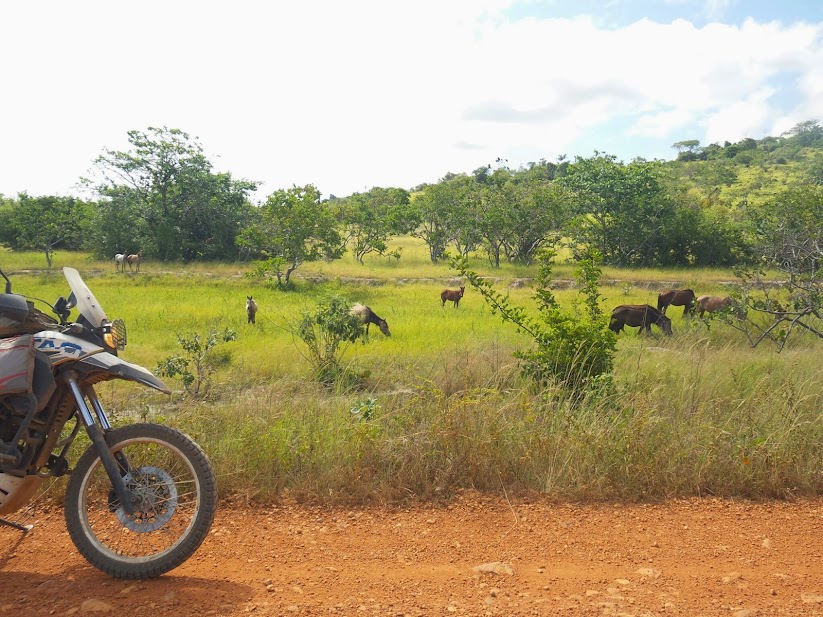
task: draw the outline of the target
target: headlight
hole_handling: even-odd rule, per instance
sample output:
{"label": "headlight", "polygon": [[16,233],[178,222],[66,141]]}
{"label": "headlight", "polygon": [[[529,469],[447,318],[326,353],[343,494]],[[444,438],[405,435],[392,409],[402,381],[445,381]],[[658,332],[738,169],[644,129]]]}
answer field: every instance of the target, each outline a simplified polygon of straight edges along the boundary
{"label": "headlight", "polygon": [[117,319],[106,326],[104,326],[104,334],[103,332],[104,343],[111,348],[121,350],[127,345],[127,334],[125,322],[121,319]]}

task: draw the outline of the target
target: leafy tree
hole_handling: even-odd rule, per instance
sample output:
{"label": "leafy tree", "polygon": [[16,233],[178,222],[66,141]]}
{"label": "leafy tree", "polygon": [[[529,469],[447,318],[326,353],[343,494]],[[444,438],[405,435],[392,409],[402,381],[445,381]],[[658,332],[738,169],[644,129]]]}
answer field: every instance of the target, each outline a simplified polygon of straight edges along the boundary
{"label": "leafy tree", "polygon": [[479,232],[482,238],[481,244],[488,255],[490,263],[495,267],[500,267],[500,259],[508,237],[506,225],[509,213],[509,205],[510,201],[507,197],[507,189],[512,190],[511,185],[498,186],[494,183],[489,186],[483,187],[481,194],[479,222]]}
{"label": "leafy tree", "polygon": [[635,162],[625,165],[618,162],[614,156],[597,154],[587,159],[578,157],[561,180],[563,186],[575,195],[577,221],[571,232],[575,243],[587,250],[596,250],[607,263],[620,266],[647,266],[659,263],[660,241],[664,234],[665,221],[672,216],[674,206],[659,180],[660,163]]}
{"label": "leafy tree", "polygon": [[726,208],[704,209],[695,204],[679,204],[665,226],[666,232],[661,239],[659,265],[664,266],[676,266],[691,265],[703,267],[710,266],[732,266],[751,259],[751,246],[747,241],[742,226],[733,219]]}
{"label": "leafy tree", "polygon": [[374,188],[367,193],[353,195],[343,201],[342,210],[342,217],[348,242],[351,244],[354,256],[361,264],[366,254],[374,252],[383,255],[388,248],[387,241],[391,236],[408,233],[418,225],[418,221],[413,210],[410,206],[409,195],[406,190],[397,188]]}
{"label": "leafy tree", "polygon": [[518,170],[515,176],[515,181],[536,181],[549,182],[554,180],[561,175],[567,166],[567,163],[563,163],[564,157],[561,155],[558,159],[558,164],[548,162],[544,159],[541,159],[537,162],[530,162],[526,164],[525,168]]}
{"label": "leafy tree", "polygon": [[134,200],[132,191],[128,187],[120,186],[108,188],[106,197],[96,202],[91,214],[88,234],[86,236],[85,248],[89,250],[98,258],[109,258],[118,253],[135,253],[148,243],[140,239],[148,236],[139,202]]}
{"label": "leafy tree", "polygon": [[506,252],[509,258],[525,264],[531,264],[539,250],[547,243],[553,244],[558,241],[570,218],[569,195],[562,185],[556,182],[530,179],[524,182],[512,183],[505,220]]}
{"label": "leafy tree", "polygon": [[453,178],[444,184],[440,196],[446,198],[444,205],[446,216],[446,226],[448,230],[450,241],[454,244],[457,254],[465,257],[479,246],[482,240],[480,221],[481,185],[471,176],[461,175]]}
{"label": "leafy tree", "polygon": [[15,232],[11,225],[12,214],[17,205],[17,200],[6,197],[0,192],[0,244],[7,246],[11,246],[15,238]]}
{"label": "leafy tree", "polygon": [[8,228],[11,233],[7,240],[12,249],[41,251],[45,255],[48,267],[51,268],[55,248],[60,247],[78,250],[82,244],[82,232],[81,221],[88,217],[87,204],[74,198],[53,196],[30,197],[23,192],[9,212]]}
{"label": "leafy tree", "polygon": [[806,147],[819,146],[823,145],[823,127],[815,120],[807,120],[809,121],[800,122],[784,134],[802,147]]}
{"label": "leafy tree", "polygon": [[196,186],[189,186],[192,195],[200,195],[197,199],[187,200],[184,208],[181,213],[181,218],[186,224],[186,231],[181,234],[181,255],[184,261],[224,259],[237,257],[236,239],[241,230],[248,225],[252,217],[252,210],[247,197],[257,186],[255,182],[233,180],[229,173],[203,175],[195,178]]}
{"label": "leafy tree", "polygon": [[672,147],[678,151],[677,161],[691,161],[700,159],[703,154],[699,140],[684,140],[673,144]]}
{"label": "leafy tree", "polygon": [[317,188],[310,184],[302,187],[295,186],[287,190],[278,190],[271,194],[257,212],[255,217],[247,228],[242,231],[238,240],[241,245],[246,246],[264,258],[258,265],[258,275],[272,274],[275,278],[279,287],[289,286],[291,274],[304,262],[340,258],[344,250],[344,245],[331,203],[320,200],[321,195]]}
{"label": "leafy tree", "polygon": [[678,150],[678,152],[688,152],[695,153],[699,150],[700,144],[699,140],[686,140],[674,143],[672,147]]}
{"label": "leafy tree", "polygon": [[147,132],[132,130],[127,133],[132,147],[129,151],[107,150],[94,161],[98,176],[97,191],[108,204],[102,207],[107,211],[122,211],[128,221],[138,221],[129,238],[122,237],[122,226],[110,230],[103,225],[98,232],[103,238],[100,244],[110,251],[117,244],[143,248],[147,252],[163,260],[236,257],[235,237],[248,217],[249,207],[247,197],[259,183],[233,180],[229,174],[213,174],[211,165],[198,141],[179,129],[149,127]]}
{"label": "leafy tree", "polygon": [[431,261],[436,262],[444,258],[452,234],[451,225],[454,219],[450,216],[451,196],[447,183],[442,182],[425,187],[421,193],[415,196],[411,204],[421,225],[410,234],[420,239],[428,246]]}

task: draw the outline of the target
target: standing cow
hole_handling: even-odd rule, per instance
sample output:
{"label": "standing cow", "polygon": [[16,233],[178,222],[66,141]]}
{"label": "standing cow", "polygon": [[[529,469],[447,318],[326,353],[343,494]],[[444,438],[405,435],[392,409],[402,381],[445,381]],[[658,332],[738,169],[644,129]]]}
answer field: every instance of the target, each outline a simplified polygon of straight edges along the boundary
{"label": "standing cow", "polygon": [[447,301],[451,301],[454,303],[454,307],[457,308],[460,300],[464,294],[465,288],[466,287],[462,286],[457,290],[446,289],[442,291],[440,296],[441,300],[441,307],[444,307]]}
{"label": "standing cow", "polygon": [[247,317],[248,319],[247,323],[256,324],[256,314],[258,310],[257,303],[253,300],[252,296],[247,296],[246,307]]}
{"label": "standing cow", "polygon": [[734,299],[729,296],[721,297],[715,296],[706,295],[698,297],[696,306],[700,317],[703,317],[704,313],[709,312],[709,313],[718,312],[730,307],[734,306]]}
{"label": "standing cow", "polygon": [[691,316],[695,310],[695,292],[691,289],[685,289],[681,290],[671,289],[660,293],[658,297],[658,308],[665,316],[667,308],[671,305],[684,307],[683,317]]}

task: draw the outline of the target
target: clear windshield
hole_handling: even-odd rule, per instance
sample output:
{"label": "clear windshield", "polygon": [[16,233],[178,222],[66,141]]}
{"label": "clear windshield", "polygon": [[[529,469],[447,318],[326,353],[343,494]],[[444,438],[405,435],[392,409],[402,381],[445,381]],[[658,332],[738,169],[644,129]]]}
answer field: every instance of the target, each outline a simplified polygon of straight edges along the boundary
{"label": "clear windshield", "polygon": [[79,273],[76,269],[64,266],[63,271],[72,291],[76,298],[78,310],[93,326],[98,327],[102,326],[107,320],[107,316],[97,300],[91,291],[82,279]]}

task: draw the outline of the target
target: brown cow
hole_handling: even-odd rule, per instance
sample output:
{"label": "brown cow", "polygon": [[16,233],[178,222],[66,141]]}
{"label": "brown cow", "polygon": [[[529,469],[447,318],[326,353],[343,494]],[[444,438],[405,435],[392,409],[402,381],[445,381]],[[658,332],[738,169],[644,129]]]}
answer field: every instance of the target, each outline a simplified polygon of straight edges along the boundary
{"label": "brown cow", "polygon": [[720,311],[735,304],[734,299],[729,296],[722,297],[706,295],[698,297],[696,305],[699,317],[703,317],[704,313],[707,312],[711,313]]}
{"label": "brown cow", "polygon": [[126,257],[126,262],[129,266],[129,270],[132,271],[133,266],[135,267],[137,272],[140,272],[140,264],[142,259],[143,253],[142,249],[135,254],[131,254]]}
{"label": "brown cow", "polygon": [[441,300],[441,306],[445,306],[446,301],[454,301],[454,307],[457,308],[460,300],[464,294],[465,288],[466,287],[462,286],[457,290],[446,289],[442,291],[440,296]]}

